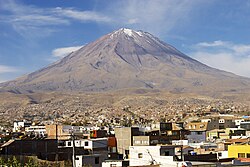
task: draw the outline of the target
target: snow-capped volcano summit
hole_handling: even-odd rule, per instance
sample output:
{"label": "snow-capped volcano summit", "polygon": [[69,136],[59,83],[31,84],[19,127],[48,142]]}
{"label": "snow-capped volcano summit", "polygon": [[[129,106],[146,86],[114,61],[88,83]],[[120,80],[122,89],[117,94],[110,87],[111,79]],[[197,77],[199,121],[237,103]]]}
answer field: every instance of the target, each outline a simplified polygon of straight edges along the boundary
{"label": "snow-capped volcano summit", "polygon": [[113,32],[112,34],[111,32],[111,37],[115,36],[113,35],[117,35],[123,33],[124,33],[129,36],[136,36],[137,35],[142,36],[147,34],[142,31],[135,31],[131,29],[123,28],[122,28],[118,30]]}
{"label": "snow-capped volcano summit", "polygon": [[131,30],[132,29],[122,28],[108,34],[70,54],[59,61],[47,67],[12,81],[0,84],[6,90],[15,90],[20,92],[25,91],[31,92],[38,91],[103,91],[130,88],[164,89],[169,91],[180,92],[195,92],[224,91],[250,89],[250,80],[236,75],[209,67],[193,59],[182,53],[172,46],[160,40],[147,32]]}

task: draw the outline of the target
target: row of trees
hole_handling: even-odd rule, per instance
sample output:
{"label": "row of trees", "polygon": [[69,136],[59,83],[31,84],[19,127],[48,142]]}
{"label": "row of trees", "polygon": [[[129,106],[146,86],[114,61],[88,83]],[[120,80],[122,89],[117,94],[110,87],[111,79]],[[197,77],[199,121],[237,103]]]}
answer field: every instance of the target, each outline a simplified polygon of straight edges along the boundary
{"label": "row of trees", "polygon": [[39,167],[39,164],[35,163],[30,157],[28,160],[28,162],[24,163],[20,163],[15,156],[12,158],[8,158],[7,160],[1,157],[0,158],[0,167]]}
{"label": "row of trees", "polygon": [[0,167],[59,167],[63,166],[64,167],[72,167],[72,162],[70,161],[57,161],[59,162],[51,161],[41,160],[34,156],[15,156],[11,157],[9,156],[7,157],[3,156],[1,157],[0,155]]}

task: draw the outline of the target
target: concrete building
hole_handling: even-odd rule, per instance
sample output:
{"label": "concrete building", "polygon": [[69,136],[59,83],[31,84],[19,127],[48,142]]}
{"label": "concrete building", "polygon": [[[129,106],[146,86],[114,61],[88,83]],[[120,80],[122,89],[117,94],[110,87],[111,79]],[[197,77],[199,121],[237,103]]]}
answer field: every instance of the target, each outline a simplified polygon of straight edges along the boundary
{"label": "concrete building", "polygon": [[189,136],[188,134],[187,137],[188,143],[198,143],[205,142],[206,140],[206,131],[204,130],[190,130]]}
{"label": "concrete building", "polygon": [[[108,139],[106,138],[99,138],[95,139],[87,139],[75,140],[75,147],[81,147],[86,150],[100,150],[102,149],[107,151],[108,147]],[[65,141],[64,140],[65,144],[60,146],[61,148],[64,147],[71,147],[72,149],[73,145],[73,141],[71,140],[67,140],[69,141]]]}
{"label": "concrete building", "polygon": [[246,136],[248,136],[249,138],[250,134],[250,121],[245,121],[247,122],[240,122],[240,128],[242,128],[246,130]]}
{"label": "concrete building", "polygon": [[166,123],[168,122],[161,122],[152,124],[151,125],[152,130],[158,130],[162,132],[164,131],[171,130],[172,130],[172,123],[170,122]]}
{"label": "concrete building", "polygon": [[167,164],[170,166],[175,165],[176,167],[177,163],[174,159],[175,155],[175,148],[179,146],[175,146],[171,145],[172,146],[130,146],[129,150],[130,152],[130,156],[129,158],[130,162],[130,166],[139,166],[157,164]]}
{"label": "concrete building", "polygon": [[[203,162],[197,162],[183,161],[181,160],[182,156],[178,156],[176,153],[177,148],[181,147],[180,146],[166,145],[162,145],[160,146],[130,146],[129,150],[130,154],[130,159],[129,157],[130,165],[131,166],[141,166],[158,165],[161,167],[181,167],[185,165],[188,166],[197,166],[202,167],[206,166],[213,167],[217,166],[213,163]],[[202,157],[199,156],[199,158],[194,157],[193,159],[200,160],[205,160],[209,159],[209,155],[205,155]],[[192,156],[190,155],[186,155],[182,157],[185,158],[192,158]]]}
{"label": "concrete building", "polygon": [[248,143],[248,139],[228,139],[221,141],[217,143],[217,150],[220,151],[228,151],[228,146],[238,144],[239,146],[239,144],[243,145],[241,144],[245,145],[243,144]]}
{"label": "concrete building", "polygon": [[129,146],[132,146],[133,144],[133,136],[139,136],[140,134],[139,128],[137,127],[123,127],[119,128],[115,128],[114,130],[115,132],[115,136],[117,141],[117,151],[119,154],[123,154],[123,156],[128,156],[129,154]]}
{"label": "concrete building", "polygon": [[107,158],[107,154],[105,154],[101,153],[103,154],[99,154],[83,155],[76,155],[75,161],[76,165],[76,167],[90,166],[93,167],[100,167],[102,166],[102,162],[106,160]]}
{"label": "concrete building", "polygon": [[93,138],[100,138],[107,137],[107,130],[102,130],[98,129],[100,130],[92,130],[90,133],[90,137]]}
{"label": "concrete building", "polygon": [[148,136],[133,136],[133,145],[136,146],[145,146],[149,145],[166,144],[171,144],[171,141],[174,140],[178,140],[179,138],[178,132],[177,135],[171,135],[173,134],[165,135]]}
{"label": "concrete building", "polygon": [[66,140],[70,139],[72,133],[74,133],[74,135],[78,135],[83,136],[83,131],[82,133],[81,127],[77,126],[65,125],[46,125],[45,128],[46,128],[46,132],[47,134],[49,139],[51,139]]}
{"label": "concrete building", "polygon": [[217,155],[219,159],[223,159],[228,158],[228,151],[219,151],[218,150]]}
{"label": "concrete building", "polygon": [[[76,156],[75,160],[76,164],[77,167],[87,166],[89,165],[93,167],[101,167],[101,164],[104,160],[108,159],[108,139],[106,138],[97,138],[95,139],[87,139],[75,140],[75,152]],[[67,149],[73,150],[73,141],[71,140],[67,140],[62,144],[63,141],[60,141],[60,145],[59,148],[60,150]],[[78,151],[81,150],[82,152]]]}
{"label": "concrete building", "polygon": [[45,126],[32,126],[34,125],[27,127],[25,129],[25,133],[29,135],[30,134],[32,134],[39,137],[44,137],[48,134],[46,134],[46,130]]}
{"label": "concrete building", "polygon": [[25,130],[25,128],[30,126],[33,124],[29,121],[25,120],[21,121],[14,121],[13,133],[14,132],[20,132]]}
{"label": "concrete building", "polygon": [[246,121],[248,122],[240,122],[240,128],[247,129],[245,130],[250,131],[250,122]]}
{"label": "concrete building", "polygon": [[169,142],[170,144],[172,140],[181,140],[185,139],[185,135],[187,134],[187,130],[184,129],[184,127],[183,122],[178,123],[168,122],[159,122],[161,123],[156,123],[151,125],[152,131],[153,132],[155,131],[159,131],[159,135],[162,136],[168,136],[169,140],[168,144]]}
{"label": "concrete building", "polygon": [[234,122],[235,122],[235,126],[238,128],[240,128],[241,123],[244,122],[244,119],[235,119]]}
{"label": "concrete building", "polygon": [[244,145],[229,145],[228,148],[228,157],[231,158],[250,158],[250,145],[246,144]]}
{"label": "concrete building", "polygon": [[212,129],[214,130],[207,131],[207,141],[215,141],[217,139],[223,139],[223,138],[226,134],[225,135],[225,130],[223,129]]}
{"label": "concrete building", "polygon": [[18,155],[33,156],[37,156],[42,159],[50,160],[54,160],[54,158],[57,152],[58,152],[57,142],[58,141],[53,139],[37,140],[29,140],[25,139],[27,140],[10,140],[1,146],[1,154],[8,155]]}
{"label": "concrete building", "polygon": [[242,138],[242,137],[246,136],[246,130],[241,128],[226,128],[225,132],[229,137],[229,139],[233,139],[234,137],[234,139],[238,138]]}
{"label": "concrete building", "polygon": [[213,129],[210,123],[211,122],[190,122],[186,124],[186,129],[189,130],[202,130],[204,131],[211,130]]}
{"label": "concrete building", "polygon": [[232,128],[236,127],[234,119],[233,118],[235,117],[230,117],[221,116],[217,117],[207,118],[201,119],[201,122],[205,122],[209,123],[207,125],[207,130],[219,129]]}
{"label": "concrete building", "polygon": [[172,140],[172,145],[181,145],[185,146],[188,145],[188,140]]}
{"label": "concrete building", "polygon": [[129,166],[129,161],[127,160],[107,160],[103,162],[102,163],[102,167],[125,167]]}

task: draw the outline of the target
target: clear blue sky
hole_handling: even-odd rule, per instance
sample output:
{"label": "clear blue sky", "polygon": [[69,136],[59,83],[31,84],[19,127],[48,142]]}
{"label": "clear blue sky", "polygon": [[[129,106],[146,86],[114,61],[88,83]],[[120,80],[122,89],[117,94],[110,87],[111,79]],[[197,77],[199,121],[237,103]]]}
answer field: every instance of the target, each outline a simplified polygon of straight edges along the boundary
{"label": "clear blue sky", "polygon": [[31,72],[48,65],[66,55],[68,52],[97,39],[103,35],[122,27],[145,31],[149,32],[164,41],[174,46],[181,51],[190,56],[210,66],[235,73],[239,75],[250,77],[250,0],[244,0],[152,0],[69,0],[65,1],[59,0],[0,0],[0,82],[6,81]]}

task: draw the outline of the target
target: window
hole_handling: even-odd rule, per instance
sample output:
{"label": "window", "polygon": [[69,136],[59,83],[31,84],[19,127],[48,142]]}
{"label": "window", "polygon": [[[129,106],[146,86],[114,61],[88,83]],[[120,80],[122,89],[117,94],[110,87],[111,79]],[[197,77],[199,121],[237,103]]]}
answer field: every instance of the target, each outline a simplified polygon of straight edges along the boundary
{"label": "window", "polygon": [[245,158],[245,153],[238,153],[238,158]]}
{"label": "window", "polygon": [[71,142],[68,142],[68,146],[71,146]]}
{"label": "window", "polygon": [[125,150],[125,159],[128,159],[129,151],[130,150]]}
{"label": "window", "polygon": [[165,151],[164,154],[165,156],[169,156],[170,155],[169,151]]}
{"label": "window", "polygon": [[85,146],[89,146],[89,145],[88,141],[85,141]]}
{"label": "window", "polygon": [[95,157],[95,164],[99,164],[99,157]]}
{"label": "window", "polygon": [[59,141],[58,146],[66,146],[66,142],[60,142]]}
{"label": "window", "polygon": [[247,158],[250,158],[250,153],[247,153]]}
{"label": "window", "polygon": [[138,153],[138,158],[143,158],[143,154],[142,153]]}
{"label": "window", "polygon": [[141,144],[141,141],[140,140],[136,140],[135,142],[134,140],[134,144]]}
{"label": "window", "polygon": [[175,131],[171,133],[173,134],[171,135],[175,135],[175,136],[179,134]]}
{"label": "window", "polygon": [[79,157],[75,157],[75,160],[79,160]]}
{"label": "window", "polygon": [[199,135],[202,135],[202,131],[199,131],[195,134]]}

